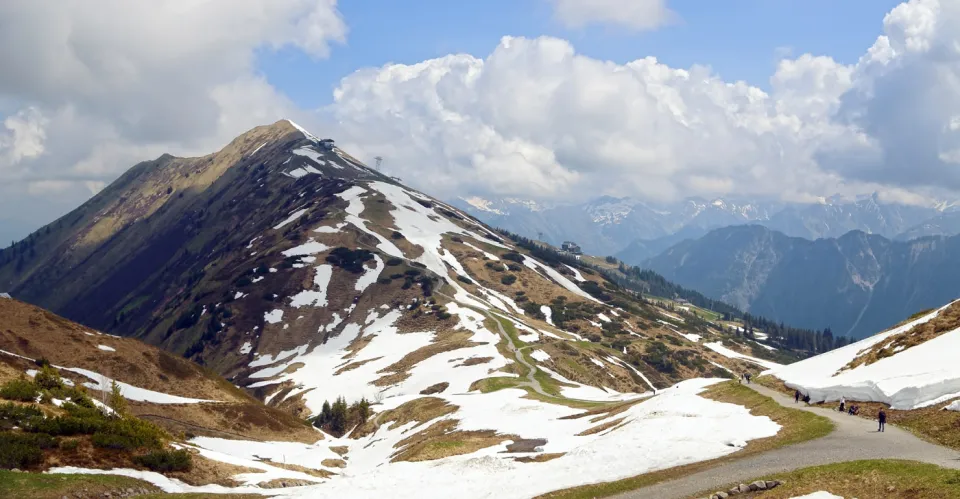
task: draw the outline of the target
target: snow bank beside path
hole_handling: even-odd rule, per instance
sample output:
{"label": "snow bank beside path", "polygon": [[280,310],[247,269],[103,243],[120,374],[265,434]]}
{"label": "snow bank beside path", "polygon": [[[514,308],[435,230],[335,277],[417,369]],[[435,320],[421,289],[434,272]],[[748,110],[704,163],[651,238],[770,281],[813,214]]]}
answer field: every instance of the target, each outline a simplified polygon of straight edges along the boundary
{"label": "snow bank beside path", "polygon": [[848,400],[881,402],[890,405],[892,409],[906,410],[924,407],[960,397],[960,362],[957,362],[956,352],[960,351],[960,330],[955,330],[872,363],[849,370],[840,372],[848,363],[894,335],[903,333],[936,317],[946,306],[919,319],[845,347],[788,366],[772,369],[769,373],[784,381],[786,385],[810,395],[812,401],[837,401],[842,396]]}
{"label": "snow bank beside path", "polygon": [[725,347],[719,342],[714,342],[712,343],[704,343],[704,346],[725,357],[734,359],[738,359],[753,363],[768,369],[775,369],[784,367],[780,364],[760,359],[745,355]]}

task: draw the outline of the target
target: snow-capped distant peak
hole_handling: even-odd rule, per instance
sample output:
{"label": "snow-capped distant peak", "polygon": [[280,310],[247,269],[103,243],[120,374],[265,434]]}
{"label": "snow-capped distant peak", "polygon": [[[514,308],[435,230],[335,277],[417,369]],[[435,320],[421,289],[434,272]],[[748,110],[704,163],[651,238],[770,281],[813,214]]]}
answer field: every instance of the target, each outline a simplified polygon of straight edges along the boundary
{"label": "snow-capped distant peak", "polygon": [[475,197],[464,198],[460,198],[471,206],[479,210],[500,215],[506,214],[502,211],[493,207],[492,202],[482,198],[474,196]]}
{"label": "snow-capped distant peak", "polygon": [[594,223],[605,225],[619,223],[634,210],[635,203],[628,198],[617,198],[605,196],[596,200],[584,208],[591,216]]}
{"label": "snow-capped distant peak", "polygon": [[317,143],[321,141],[317,137],[293,121],[289,119],[285,119],[288,123],[302,133],[307,138]]}

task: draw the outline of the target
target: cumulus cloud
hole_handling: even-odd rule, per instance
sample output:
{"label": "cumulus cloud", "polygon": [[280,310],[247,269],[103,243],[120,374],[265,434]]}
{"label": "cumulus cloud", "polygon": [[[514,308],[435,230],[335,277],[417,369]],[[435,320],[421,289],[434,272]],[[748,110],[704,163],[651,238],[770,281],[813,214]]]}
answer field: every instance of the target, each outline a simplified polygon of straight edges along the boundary
{"label": "cumulus cloud", "polygon": [[650,30],[661,26],[674,20],[676,16],[667,6],[666,0],[551,0],[558,20],[568,27],[579,28],[591,24],[605,24],[622,26],[634,30]]}
{"label": "cumulus cloud", "polygon": [[[810,159],[814,138],[830,130],[820,119],[838,100],[821,96],[841,83],[817,74],[826,61],[800,62],[783,69],[778,87],[783,99],[746,84],[725,82],[705,68],[673,69],[650,57],[620,65],[579,55],[567,41],[546,37],[534,39],[505,37],[486,60],[459,54],[412,65],[393,64],[374,70],[360,71],[342,80],[331,109],[353,146],[384,158],[433,192],[454,188],[463,191],[553,197],[582,196],[605,192],[657,198],[706,193],[774,193],[788,185],[813,187],[816,166]],[[809,101],[815,101],[820,110],[811,111]]]}
{"label": "cumulus cloud", "polygon": [[53,192],[73,193],[75,204],[134,163],[166,153],[197,154],[214,151],[234,136],[254,126],[301,112],[259,74],[255,67],[257,51],[291,46],[317,59],[329,56],[332,44],[344,42],[348,30],[333,0],[160,0],[153,2],[131,2],[124,0],[66,0],[62,1],[6,0],[0,3],[0,45],[9,48],[0,52],[0,170],[0,213],[13,208],[2,200],[13,199],[12,190],[41,194]]}
{"label": "cumulus cloud", "polygon": [[[546,37],[532,39],[507,37],[487,56],[453,55],[410,65],[395,64],[359,71],[342,80],[329,111],[339,120],[343,137],[363,154],[385,156],[388,165],[434,193],[525,195],[565,199],[603,194],[618,194],[660,199],[697,195],[752,195],[806,202],[839,193],[849,196],[878,190],[883,198],[914,203],[960,189],[960,58],[960,3],[934,0],[912,0],[893,9],[883,21],[883,33],[856,64],[843,65],[828,56],[806,54],[780,61],[766,91],[742,82],[726,82],[705,67],[671,68],[651,56],[619,65],[578,54],[568,41]],[[557,2],[558,14],[584,8],[593,2]]]}

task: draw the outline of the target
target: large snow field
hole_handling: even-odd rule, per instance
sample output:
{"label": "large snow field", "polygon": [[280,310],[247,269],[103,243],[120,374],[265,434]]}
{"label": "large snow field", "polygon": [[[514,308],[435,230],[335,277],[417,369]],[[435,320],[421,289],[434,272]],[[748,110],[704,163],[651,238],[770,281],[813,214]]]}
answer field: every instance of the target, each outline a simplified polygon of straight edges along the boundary
{"label": "large snow field", "polygon": [[704,343],[704,346],[725,357],[733,359],[738,359],[753,363],[767,369],[774,369],[783,367],[781,364],[753,357],[737,352],[726,347],[719,342],[713,342],[711,343]]}
{"label": "large snow field", "polygon": [[[618,479],[723,456],[735,452],[749,440],[772,436],[781,428],[768,418],[753,416],[743,407],[713,401],[696,396],[702,389],[717,381],[699,379],[682,383],[632,407],[623,413],[592,423],[587,418],[560,419],[580,411],[523,398],[524,391],[510,389],[486,394],[475,393],[443,397],[460,408],[456,413],[443,417],[460,420],[460,430],[495,429],[504,434],[514,434],[524,438],[545,438],[544,453],[566,453],[557,459],[542,463],[518,463],[511,458],[526,455],[504,453],[508,442],[470,454],[433,461],[385,463],[393,452],[395,443],[413,432],[412,424],[399,428],[384,424],[375,434],[360,440],[325,441],[316,447],[316,460],[329,451],[319,447],[347,443],[350,447],[348,464],[341,474],[322,484],[285,491],[284,496],[295,497],[418,498],[443,498],[461,496],[468,490],[470,497],[525,498],[563,488]],[[624,417],[622,426],[593,435],[575,436],[588,428]],[[404,402],[405,396],[390,400],[394,405]]]}
{"label": "large snow field", "polygon": [[937,404],[960,396],[960,362],[956,359],[960,348],[960,330],[955,330],[867,365],[839,372],[851,361],[892,337],[930,320],[944,310],[946,306],[916,320],[853,344],[803,361],[767,371],[785,382],[787,386],[809,394],[813,401],[837,401],[842,396],[849,400],[882,402],[894,409],[909,410]]}
{"label": "large snow field", "polygon": [[[154,473],[123,470],[105,472],[143,478],[170,492],[251,492],[288,497],[318,498],[351,497],[441,498],[461,496],[468,490],[470,497],[527,498],[562,488],[614,480],[731,454],[744,446],[746,441],[775,435],[781,427],[766,417],[751,416],[745,408],[698,397],[698,393],[718,380],[695,379],[683,382],[662,392],[656,397],[637,403],[624,412],[591,423],[590,418],[563,419],[582,411],[524,398],[525,392],[511,388],[490,393],[436,395],[459,407],[456,412],[416,427],[414,421],[398,427],[386,422],[373,435],[358,439],[328,437],[311,445],[292,442],[253,442],[201,437],[190,440],[208,458],[257,469],[258,473],[245,473],[235,477],[247,485],[280,478],[320,479],[270,465],[261,459],[319,469],[323,460],[340,458],[330,450],[331,446],[348,446],[347,468],[335,470],[338,475],[312,486],[283,489],[226,488],[218,486],[193,487]],[[564,453],[559,458],[543,463],[519,463],[512,459],[530,453],[504,453],[510,441],[466,455],[425,462],[389,462],[400,441],[442,419],[456,420],[461,431],[496,429],[499,433],[529,439],[544,438],[543,453]],[[589,428],[621,419],[621,425],[593,435],[576,436]],[[384,400],[382,410],[392,409],[419,396],[405,395]],[[86,471],[74,468],[52,469],[52,473],[78,473]]]}

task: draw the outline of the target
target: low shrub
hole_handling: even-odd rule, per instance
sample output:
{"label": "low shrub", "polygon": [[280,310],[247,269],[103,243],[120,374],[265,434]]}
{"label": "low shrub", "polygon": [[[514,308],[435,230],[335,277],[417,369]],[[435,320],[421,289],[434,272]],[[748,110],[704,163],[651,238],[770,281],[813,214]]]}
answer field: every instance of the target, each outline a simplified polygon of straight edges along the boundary
{"label": "low shrub", "polygon": [[366,249],[351,250],[345,247],[337,247],[326,257],[326,261],[331,264],[342,268],[353,273],[361,273],[365,271],[364,263],[374,258],[373,253]]}
{"label": "low shrub", "polygon": [[473,281],[466,277],[462,275],[458,275],[457,278],[460,281],[466,284],[471,285],[473,284]]}
{"label": "low shrub", "polygon": [[35,382],[24,377],[17,379],[6,382],[0,388],[0,398],[25,402],[35,401],[40,394],[40,388]]}
{"label": "low shrub", "polygon": [[501,283],[505,285],[511,285],[516,282],[517,278],[515,275],[511,274],[506,274],[508,275],[504,275],[501,279]]}
{"label": "low shrub", "polygon": [[187,450],[168,450],[167,449],[154,451],[149,453],[135,458],[137,463],[155,472],[166,472],[187,471],[191,469],[192,465],[192,456]]}
{"label": "low shrub", "polygon": [[387,267],[388,266],[397,266],[402,264],[403,260],[400,258],[392,257],[394,258],[389,258],[386,262]]}
{"label": "low shrub", "polygon": [[378,283],[382,285],[388,285],[393,281],[388,277],[382,277],[377,280]]}
{"label": "low shrub", "polygon": [[397,231],[393,231],[391,235],[391,239],[397,240],[404,239],[404,235],[401,232]]}
{"label": "low shrub", "polygon": [[508,265],[508,269],[511,271],[517,272],[522,271],[522,267],[518,264],[514,263],[512,263]]}
{"label": "low shrub", "polygon": [[142,448],[155,449],[161,446],[165,436],[162,430],[154,424],[134,418],[110,419],[103,428],[95,433],[92,438],[93,444],[98,447],[121,450],[133,450]]}
{"label": "low shrub", "polygon": [[0,406],[0,430],[8,430],[14,427],[24,427],[32,425],[36,421],[43,420],[44,416],[43,412],[35,406],[26,406],[18,405],[8,402]]}
{"label": "low shrub", "polygon": [[41,463],[43,459],[43,450],[57,447],[57,440],[48,435],[28,434],[7,432],[0,434],[0,469],[27,468]]}
{"label": "low shrub", "polygon": [[523,263],[523,257],[520,253],[514,252],[508,252],[501,255],[502,258],[518,263]]}

